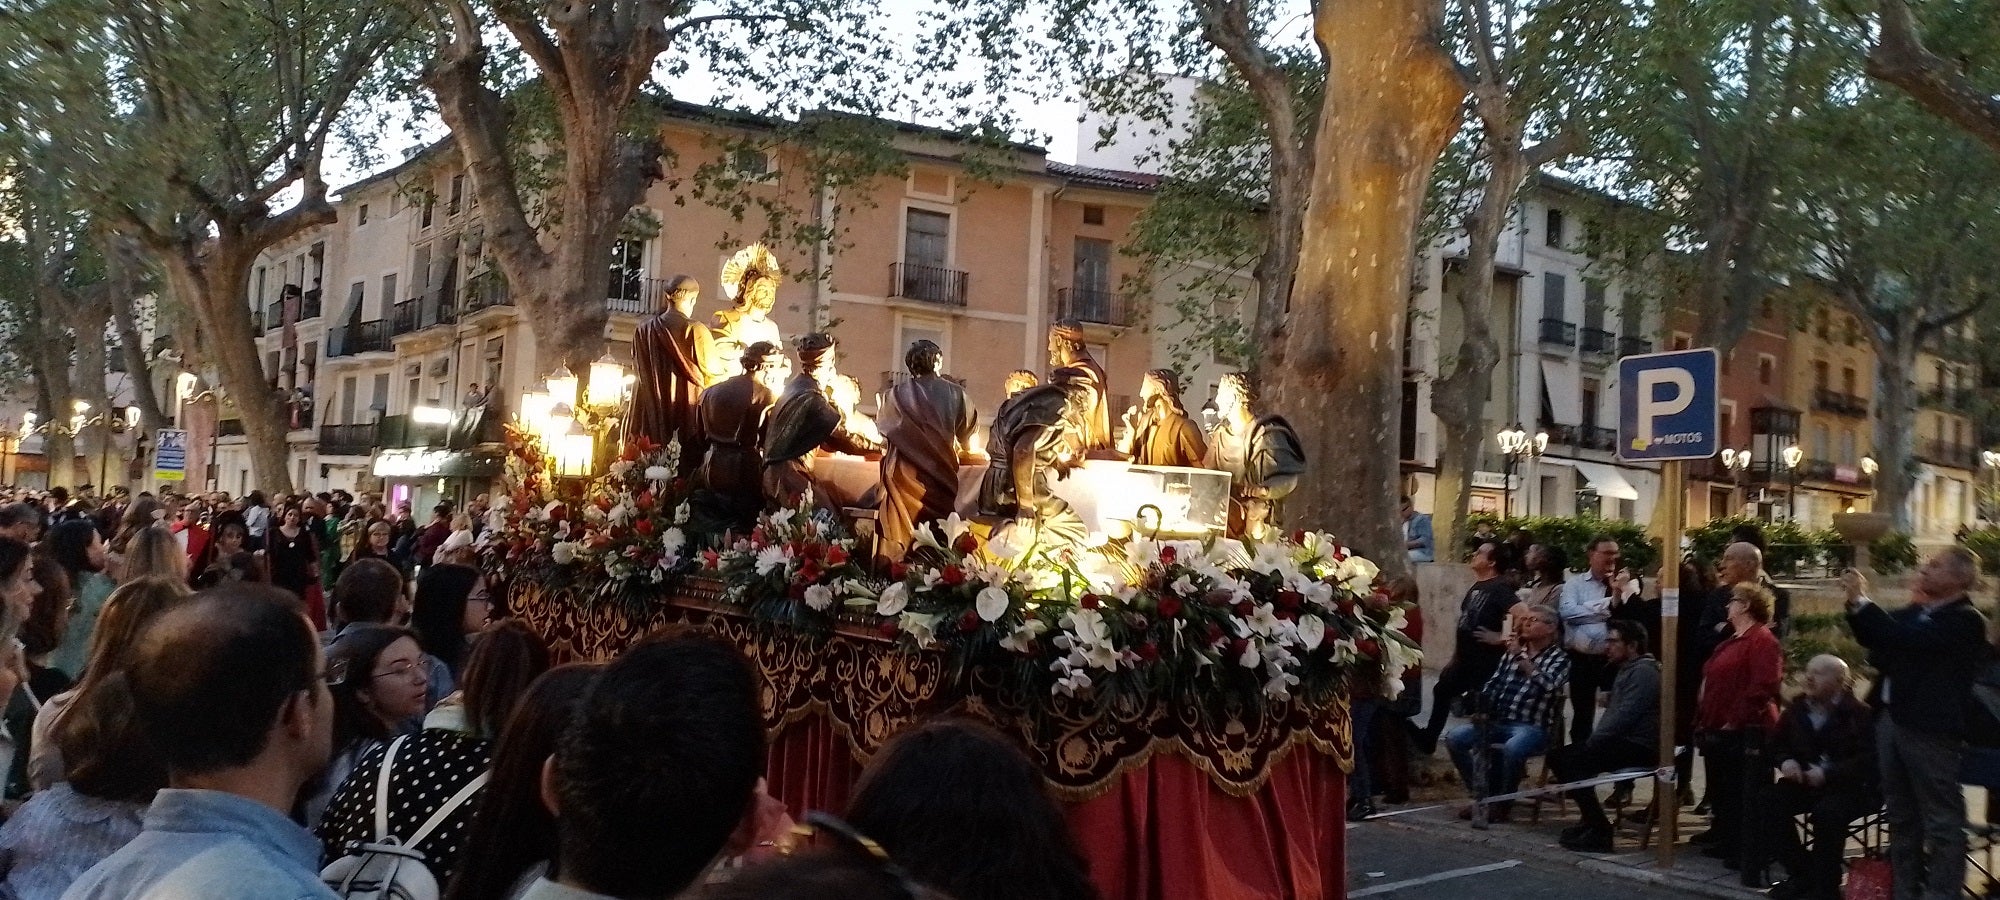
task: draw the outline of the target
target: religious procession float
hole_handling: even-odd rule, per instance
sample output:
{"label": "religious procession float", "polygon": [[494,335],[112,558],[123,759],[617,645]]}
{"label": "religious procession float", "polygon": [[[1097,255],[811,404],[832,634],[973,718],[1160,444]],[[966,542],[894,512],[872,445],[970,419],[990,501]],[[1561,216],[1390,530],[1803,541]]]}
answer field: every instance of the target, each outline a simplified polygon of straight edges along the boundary
{"label": "religious procession float", "polygon": [[661,627],[698,627],[738,644],[762,672],[772,793],[798,808],[840,809],[865,759],[905,724],[936,715],[974,715],[1020,737],[1064,801],[1105,897],[1342,897],[1344,773],[1354,757],[1346,700],[1352,690],[1394,695],[1419,652],[1379,589],[1377,568],[1320,531],[1280,531],[1278,508],[1307,465],[1297,438],[1281,417],[1258,414],[1248,381],[1227,375],[1218,391],[1219,421],[1206,430],[1187,416],[1172,372],[1151,372],[1114,433],[1104,373],[1071,323],[1051,329],[1046,383],[1012,383],[983,440],[962,386],[943,375],[940,348],[919,340],[904,355],[908,376],[879,397],[875,418],[858,412],[859,388],[835,369],[836,338],[821,332],[796,338],[790,356],[769,314],[781,274],[768,249],[753,245],[724,268],[724,291],[733,303],[708,325],[694,319],[700,286],[679,277],[635,335],[633,377],[605,385],[557,373],[547,394],[527,396],[509,436],[508,491],[489,516],[482,564],[509,587],[510,606],[566,658],[606,658]]}

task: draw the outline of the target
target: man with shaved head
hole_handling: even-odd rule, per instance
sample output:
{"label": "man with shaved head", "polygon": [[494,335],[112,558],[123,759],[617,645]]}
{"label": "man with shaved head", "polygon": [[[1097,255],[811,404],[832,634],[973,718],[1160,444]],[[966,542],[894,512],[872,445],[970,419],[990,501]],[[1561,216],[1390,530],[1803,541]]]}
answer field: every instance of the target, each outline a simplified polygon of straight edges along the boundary
{"label": "man with shaved head", "polygon": [[1968,593],[1977,581],[1978,559],[1966,547],[1950,546],[1929,557],[1916,573],[1907,606],[1888,612],[1868,599],[1866,578],[1851,569],[1840,580],[1848,599],[1848,623],[1880,675],[1870,696],[1870,704],[1887,715],[1875,732],[1897,898],[1953,899],[1961,895],[1966,861],[1966,814],[1958,777],[1965,749],[1966,717],[1974,676],[1992,656],[1983,615],[1972,605]]}
{"label": "man with shaved head", "polygon": [[[1839,898],[1847,825],[1881,806],[1872,712],[1851,693],[1851,675],[1848,664],[1836,656],[1825,654],[1814,657],[1807,666],[1802,694],[1789,705],[1779,719],[1768,749],[1778,777],[1760,805],[1766,844],[1785,868],[1788,878],[1771,889],[1773,898]],[[1811,845],[1803,844],[1793,823],[1799,814],[1807,815],[1811,830]]]}

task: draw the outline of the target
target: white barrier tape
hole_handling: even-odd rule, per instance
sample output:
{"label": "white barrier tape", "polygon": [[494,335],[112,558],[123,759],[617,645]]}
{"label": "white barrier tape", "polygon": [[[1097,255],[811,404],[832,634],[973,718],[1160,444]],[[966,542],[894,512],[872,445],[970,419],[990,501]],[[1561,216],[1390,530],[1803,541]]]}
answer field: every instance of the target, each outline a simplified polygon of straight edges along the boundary
{"label": "white barrier tape", "polygon": [[1664,767],[1656,770],[1619,772],[1573,782],[1475,799],[1474,805],[1484,805],[1513,800],[1626,781],[1635,781],[1649,777],[1653,777],[1662,784],[1670,787],[1678,781],[1674,767]]}

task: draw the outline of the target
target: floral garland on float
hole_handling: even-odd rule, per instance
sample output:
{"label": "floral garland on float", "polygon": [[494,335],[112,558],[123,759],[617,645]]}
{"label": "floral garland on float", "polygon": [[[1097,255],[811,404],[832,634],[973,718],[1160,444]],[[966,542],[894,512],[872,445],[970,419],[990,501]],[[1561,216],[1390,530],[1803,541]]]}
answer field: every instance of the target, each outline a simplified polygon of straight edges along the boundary
{"label": "floral garland on float", "polygon": [[1401,673],[1421,663],[1421,651],[1405,632],[1406,616],[1378,587],[1378,567],[1321,533],[1301,531],[1269,542],[1126,539],[1077,548],[1044,544],[1030,528],[1005,526],[982,541],[958,515],[916,530],[912,553],[883,572],[869,572],[853,536],[828,513],[803,506],[764,514],[749,534],[725,537],[690,531],[685,484],[675,478],[677,447],[629,446],[607,474],[567,493],[538,468],[544,458],[530,436],[521,435],[509,463],[510,503],[498,527],[487,531],[484,561],[495,576],[579,583],[582,596],[639,607],[663,601],[678,578],[701,573],[721,583],[724,602],[761,621],[826,634],[838,623],[868,629],[913,651],[945,652],[962,674],[974,666],[999,666],[1013,684],[1050,696],[1115,701],[1230,696],[1251,702],[1329,703],[1349,678],[1369,678],[1391,699],[1402,690]]}

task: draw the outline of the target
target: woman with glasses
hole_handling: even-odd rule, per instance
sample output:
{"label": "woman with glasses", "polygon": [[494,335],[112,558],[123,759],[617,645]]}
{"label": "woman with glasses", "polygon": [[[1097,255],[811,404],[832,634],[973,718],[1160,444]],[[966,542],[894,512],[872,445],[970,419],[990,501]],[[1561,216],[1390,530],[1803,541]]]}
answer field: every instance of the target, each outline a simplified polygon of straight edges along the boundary
{"label": "woman with glasses", "polygon": [[[366,754],[334,795],[316,831],[324,844],[328,862],[343,856],[349,843],[377,841],[377,814],[385,815],[389,834],[424,856],[425,865],[441,885],[449,882],[476,805],[484,803],[486,777],[493,754],[493,740],[530,682],[548,667],[547,647],[524,626],[514,622],[512,628],[497,630],[474,645],[467,667],[465,729],[431,727]],[[442,810],[446,815],[421,841],[412,843],[424,824]],[[386,810],[379,806],[386,764]]]}
{"label": "woman with glasses", "polygon": [[304,803],[303,822],[316,829],[334,793],[363,758],[399,734],[413,733],[427,707],[429,668],[413,631],[386,625],[359,625],[345,629],[327,650],[327,678],[335,703],[332,758],[319,789]]}
{"label": "woman with glasses", "polygon": [[427,566],[417,580],[410,624],[424,650],[444,663],[454,678],[463,672],[468,641],[486,627],[493,611],[493,603],[482,574],[475,568],[450,563]]}

